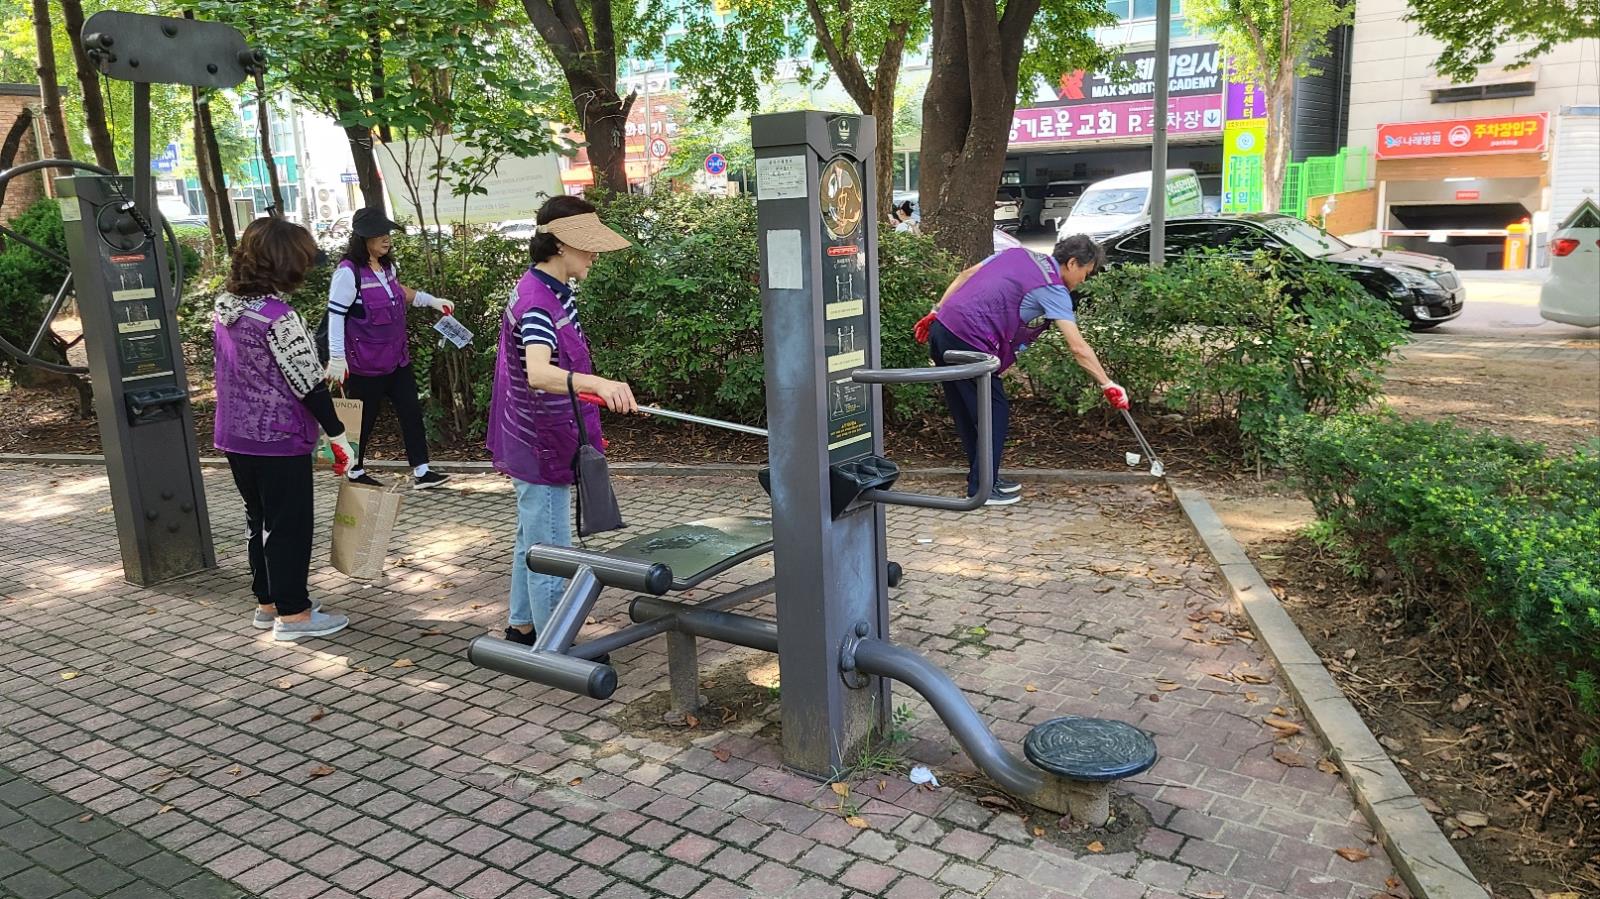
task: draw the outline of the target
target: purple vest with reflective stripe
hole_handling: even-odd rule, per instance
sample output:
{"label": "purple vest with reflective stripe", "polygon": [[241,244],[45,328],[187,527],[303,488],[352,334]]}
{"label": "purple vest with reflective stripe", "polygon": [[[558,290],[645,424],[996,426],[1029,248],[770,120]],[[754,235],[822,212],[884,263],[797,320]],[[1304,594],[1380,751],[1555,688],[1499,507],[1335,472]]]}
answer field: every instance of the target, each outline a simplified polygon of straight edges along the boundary
{"label": "purple vest with reflective stripe", "polygon": [[[555,325],[557,349],[551,362],[568,371],[592,375],[593,369],[587,342],[564,310],[561,298],[530,269],[519,281],[502,317],[497,364],[489,414],[486,444],[497,470],[524,482],[560,486],[574,483],[572,467],[578,448],[578,430],[569,397],[563,392],[536,391],[529,386],[519,328],[521,317],[534,308],[544,311]],[[600,413],[596,406],[579,403],[591,444],[602,448]]]}
{"label": "purple vest with reflective stripe", "polygon": [[230,325],[224,326],[220,319],[214,319],[215,393],[214,445],[221,451],[263,456],[292,456],[310,454],[316,443],[319,427],[313,415],[292,391],[268,345],[268,333],[273,323],[289,312],[289,306],[274,296],[246,300],[246,311]]}
{"label": "purple vest with reflective stripe", "polygon": [[351,269],[355,275],[364,317],[346,316],[345,342],[346,358],[350,373],[363,376],[379,376],[388,374],[409,363],[405,293],[392,266],[381,276],[368,265],[358,266],[345,259],[339,267]]}
{"label": "purple vest with reflective stripe", "polygon": [[985,263],[952,295],[939,306],[937,318],[955,337],[1000,359],[1000,372],[1009,369],[1022,348],[1036,340],[1048,323],[1030,326],[1021,319],[1021,302],[1029,292],[1041,287],[1064,284],[1057,266],[1049,257],[1021,248],[1012,248],[1003,251]]}

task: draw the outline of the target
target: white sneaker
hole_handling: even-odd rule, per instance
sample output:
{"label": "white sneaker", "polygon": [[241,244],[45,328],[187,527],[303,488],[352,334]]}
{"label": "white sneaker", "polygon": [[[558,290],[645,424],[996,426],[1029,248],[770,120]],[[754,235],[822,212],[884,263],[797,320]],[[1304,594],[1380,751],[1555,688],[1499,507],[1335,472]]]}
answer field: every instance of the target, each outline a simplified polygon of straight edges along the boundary
{"label": "white sneaker", "polygon": [[[277,616],[260,611],[259,605],[253,615],[252,623],[255,628],[263,630],[272,629]],[[313,612],[320,610],[322,605],[320,600],[312,600],[311,608]]]}
{"label": "white sneaker", "polygon": [[320,637],[331,635],[349,626],[349,616],[312,611],[309,621],[288,622],[281,618],[277,619],[273,626],[274,639],[278,641],[294,641],[305,638]]}

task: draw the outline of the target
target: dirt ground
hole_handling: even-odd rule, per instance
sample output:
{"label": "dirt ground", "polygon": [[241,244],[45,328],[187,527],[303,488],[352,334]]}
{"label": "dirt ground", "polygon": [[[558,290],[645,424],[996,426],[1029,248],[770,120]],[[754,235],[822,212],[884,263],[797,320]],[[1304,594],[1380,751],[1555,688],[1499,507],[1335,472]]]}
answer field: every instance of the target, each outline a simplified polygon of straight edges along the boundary
{"label": "dirt ground", "polygon": [[[1546,761],[1575,728],[1595,724],[1578,720],[1562,693],[1493,674],[1495,638],[1483,622],[1460,632],[1437,632],[1423,609],[1404,603],[1388,571],[1357,580],[1341,560],[1300,535],[1316,516],[1303,495],[1282,479],[1214,478],[1203,483],[1211,501],[1408,779],[1474,872],[1506,899],[1573,899],[1600,896],[1600,795],[1593,780],[1577,784],[1549,769]],[[1412,345],[1390,371],[1386,399],[1400,414],[1433,420],[1446,418],[1567,451],[1600,439],[1600,341],[1564,341],[1573,352],[1520,354],[1462,341],[1424,341]],[[1480,648],[1477,656],[1460,651],[1468,646]]]}

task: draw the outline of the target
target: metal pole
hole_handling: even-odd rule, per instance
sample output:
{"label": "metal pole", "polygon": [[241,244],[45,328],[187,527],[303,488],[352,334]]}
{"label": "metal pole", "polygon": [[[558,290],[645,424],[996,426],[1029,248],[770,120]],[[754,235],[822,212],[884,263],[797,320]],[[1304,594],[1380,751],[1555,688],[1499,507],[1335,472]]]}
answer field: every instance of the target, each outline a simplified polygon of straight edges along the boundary
{"label": "metal pole", "polygon": [[[134,129],[133,144],[133,175],[134,201],[139,211],[147,217],[153,226],[158,228],[159,224],[153,199],[153,179],[150,169],[150,84],[136,81],[133,85]],[[152,235],[152,239],[159,243],[159,235]]]}
{"label": "metal pole", "polygon": [[1156,267],[1163,266],[1165,253],[1166,175],[1168,166],[1167,129],[1169,62],[1172,0],[1157,0],[1156,37],[1154,67],[1154,126],[1151,163],[1150,236],[1150,265]]}

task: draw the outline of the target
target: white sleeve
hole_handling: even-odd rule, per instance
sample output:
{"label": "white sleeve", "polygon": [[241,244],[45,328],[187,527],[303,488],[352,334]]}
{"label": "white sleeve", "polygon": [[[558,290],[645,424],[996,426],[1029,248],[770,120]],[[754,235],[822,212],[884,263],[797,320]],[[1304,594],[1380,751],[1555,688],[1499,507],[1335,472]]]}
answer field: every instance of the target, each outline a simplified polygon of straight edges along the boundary
{"label": "white sleeve", "polygon": [[341,266],[334,273],[330,283],[328,309],[328,338],[330,358],[343,358],[345,354],[345,332],[346,316],[350,308],[359,301],[354,272],[349,268]]}

